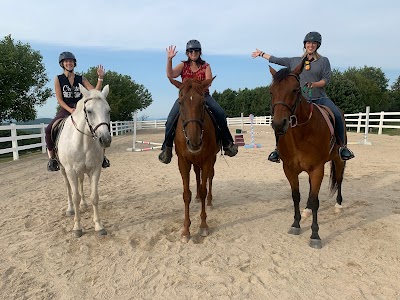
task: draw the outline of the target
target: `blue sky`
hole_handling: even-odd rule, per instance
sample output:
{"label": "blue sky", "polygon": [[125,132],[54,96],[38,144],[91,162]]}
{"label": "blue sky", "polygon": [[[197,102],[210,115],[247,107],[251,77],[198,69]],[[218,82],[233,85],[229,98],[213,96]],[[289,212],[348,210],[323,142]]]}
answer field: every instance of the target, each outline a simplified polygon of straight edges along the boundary
{"label": "blue sky", "polygon": [[[236,90],[271,84],[267,60],[251,58],[251,52],[257,48],[277,56],[296,56],[302,54],[302,40],[308,31],[319,31],[322,35],[321,54],[328,57],[332,67],[342,71],[350,67],[380,67],[392,84],[400,74],[400,40],[395,33],[400,27],[400,1],[393,0],[383,1],[301,1],[289,0],[281,2],[263,0],[243,1],[228,0],[176,1],[155,0],[151,1],[125,1],[121,0],[105,1],[68,1],[40,0],[34,1],[12,0],[1,0],[0,39],[11,33],[13,40],[30,44],[34,50],[40,51],[50,81],[49,87],[54,88],[53,78],[62,71],[58,64],[58,55],[63,51],[72,51],[78,59],[77,73],[87,71],[90,67],[102,64],[106,69],[130,76],[136,82],[145,86],[153,96],[153,104],[138,114],[154,118],[165,118],[177,96],[177,89],[170,84],[165,74],[166,56],[165,47],[176,44],[178,53],[174,60],[174,66],[185,58],[185,45],[188,40],[197,39],[202,43],[204,59],[211,64],[213,75],[217,76],[211,88],[220,92],[228,88]],[[41,107],[37,107],[39,117],[53,117],[57,103],[53,96]]]}

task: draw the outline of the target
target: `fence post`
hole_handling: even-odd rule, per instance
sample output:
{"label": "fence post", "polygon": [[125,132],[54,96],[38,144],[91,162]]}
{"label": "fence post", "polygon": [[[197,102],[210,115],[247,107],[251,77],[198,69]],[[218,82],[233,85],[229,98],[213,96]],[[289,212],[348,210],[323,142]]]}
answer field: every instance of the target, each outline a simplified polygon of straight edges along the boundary
{"label": "fence post", "polygon": [[46,149],[45,134],[45,124],[43,123],[39,124],[41,125],[41,137],[42,149],[42,153],[46,153]]}
{"label": "fence post", "polygon": [[359,113],[357,124],[357,133],[360,133],[361,129],[362,115],[364,113],[360,112]]}
{"label": "fence post", "polygon": [[245,131],[244,130],[244,126],[243,113],[241,113],[241,132]]}
{"label": "fence post", "polygon": [[13,147],[13,160],[17,160],[19,159],[18,146],[17,134],[16,125],[14,124],[10,124],[12,128],[11,129],[12,149]]}
{"label": "fence post", "polygon": [[366,109],[366,114],[365,125],[364,140],[359,142],[359,144],[370,145],[372,144],[368,141],[369,122],[370,106],[367,106]]}
{"label": "fence post", "polygon": [[379,125],[378,134],[382,134],[383,128],[384,115],[384,111],[382,111],[380,112],[380,116]]}

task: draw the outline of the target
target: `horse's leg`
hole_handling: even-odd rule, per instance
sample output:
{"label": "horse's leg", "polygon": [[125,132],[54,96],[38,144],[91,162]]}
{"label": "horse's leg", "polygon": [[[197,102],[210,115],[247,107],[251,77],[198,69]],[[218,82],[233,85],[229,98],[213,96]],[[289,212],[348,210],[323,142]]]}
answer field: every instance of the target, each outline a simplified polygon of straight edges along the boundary
{"label": "horse's leg", "polygon": [[300,198],[299,183],[298,174],[289,169],[291,168],[285,167],[285,163],[284,165],[284,171],[287,178],[291,186],[293,203],[294,203],[294,221],[289,230],[288,234],[299,235],[300,233],[300,222],[301,218],[300,209],[299,203],[300,205]]}
{"label": "horse's leg", "polygon": [[87,202],[86,201],[83,189],[84,174],[81,174],[83,175],[79,177],[78,181],[79,185],[80,201],[80,207],[82,210],[86,210],[88,206]]}
{"label": "horse's leg", "polygon": [[74,211],[72,199],[71,192],[71,187],[68,179],[64,168],[62,167],[61,166],[60,170],[63,176],[63,179],[66,186],[67,192],[67,197],[68,197],[67,201],[67,205],[66,216],[72,216],[74,215]]}
{"label": "horse's leg", "polygon": [[90,180],[91,192],[91,200],[93,208],[93,221],[95,225],[95,231],[97,231],[99,235],[107,235],[107,233],[103,226],[102,226],[99,214],[98,207],[98,202],[99,198],[98,191],[98,184],[101,170],[100,168],[94,172],[91,176],[89,176]]}
{"label": "horse's leg", "polygon": [[341,160],[338,156],[335,159],[331,161],[331,179],[330,177],[331,183],[330,181],[331,191],[333,191],[336,187],[337,191],[337,194],[335,208],[335,212],[337,213],[341,213],[343,208],[342,203],[343,200],[342,195],[342,191],[341,191],[344,172],[346,162]]}
{"label": "horse's leg", "polygon": [[215,172],[213,167],[211,171],[210,172],[208,180],[209,186],[209,188],[207,194],[207,205],[210,209],[211,208],[213,207],[212,202],[213,197],[212,196],[212,183]]}
{"label": "horse's leg", "polygon": [[318,235],[319,228],[317,215],[318,215],[319,204],[319,200],[318,196],[321,184],[323,179],[324,173],[324,164],[322,164],[309,173],[310,178],[311,186],[309,197],[307,202],[312,211],[313,218],[311,227],[312,233],[310,239],[309,245],[313,248],[319,249],[322,248],[322,243],[319,234]]}
{"label": "horse's leg", "polygon": [[196,202],[200,202],[200,195],[199,193],[201,181],[200,177],[200,173],[201,171],[199,166],[194,165],[194,170],[196,177],[196,196],[195,198]]}
{"label": "horse's leg", "polygon": [[208,236],[209,232],[209,228],[206,221],[207,217],[205,206],[205,200],[207,193],[207,182],[211,176],[211,172],[213,171],[213,166],[212,161],[208,162],[203,165],[202,172],[201,176],[202,176],[200,192],[201,204],[201,215],[200,213],[201,221],[199,233],[202,237]]}
{"label": "horse's leg", "polygon": [[79,208],[80,198],[78,187],[78,177],[75,171],[70,169],[71,170],[66,171],[66,174],[71,187],[73,206],[74,204],[74,209],[75,213],[74,222],[73,232],[75,237],[81,237],[83,232],[82,230],[81,223],[81,219],[80,212]]}
{"label": "horse's leg", "polygon": [[[309,199],[308,198],[306,206],[303,211],[302,214],[303,221],[304,221],[309,218],[312,214],[312,212]],[[311,179],[309,176],[309,191],[311,191]]]}
{"label": "horse's leg", "polygon": [[185,209],[184,226],[181,235],[181,240],[183,243],[187,243],[189,241],[190,237],[190,229],[189,229],[191,224],[189,212],[189,208],[191,200],[192,192],[191,194],[189,183],[190,185],[190,174],[191,164],[187,162],[183,159],[178,158],[178,164],[182,179],[183,183],[183,197]]}

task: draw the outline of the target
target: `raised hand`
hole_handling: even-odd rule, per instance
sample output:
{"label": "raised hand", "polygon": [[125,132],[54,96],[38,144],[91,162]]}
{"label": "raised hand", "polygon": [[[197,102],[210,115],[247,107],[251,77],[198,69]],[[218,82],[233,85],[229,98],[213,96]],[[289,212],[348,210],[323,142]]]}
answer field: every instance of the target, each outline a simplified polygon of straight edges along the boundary
{"label": "raised hand", "polygon": [[259,56],[261,56],[259,55],[263,52],[262,51],[256,48],[256,51],[252,52],[252,57],[255,58]]}
{"label": "raised hand", "polygon": [[97,75],[100,76],[98,77],[102,79],[103,78],[105,74],[105,70],[103,66],[101,65],[99,65],[97,69]]}
{"label": "raised hand", "polygon": [[176,46],[170,45],[167,49],[166,47],[167,57],[168,59],[172,59],[177,53],[178,52],[174,50],[176,50]]}

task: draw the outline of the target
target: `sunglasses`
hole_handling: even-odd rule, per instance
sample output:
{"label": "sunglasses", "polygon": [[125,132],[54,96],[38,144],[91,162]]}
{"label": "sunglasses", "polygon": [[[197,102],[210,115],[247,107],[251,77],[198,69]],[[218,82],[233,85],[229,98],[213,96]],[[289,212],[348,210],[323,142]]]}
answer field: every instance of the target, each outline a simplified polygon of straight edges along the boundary
{"label": "sunglasses", "polygon": [[202,50],[197,48],[195,49],[188,49],[187,52],[188,53],[200,52]]}

